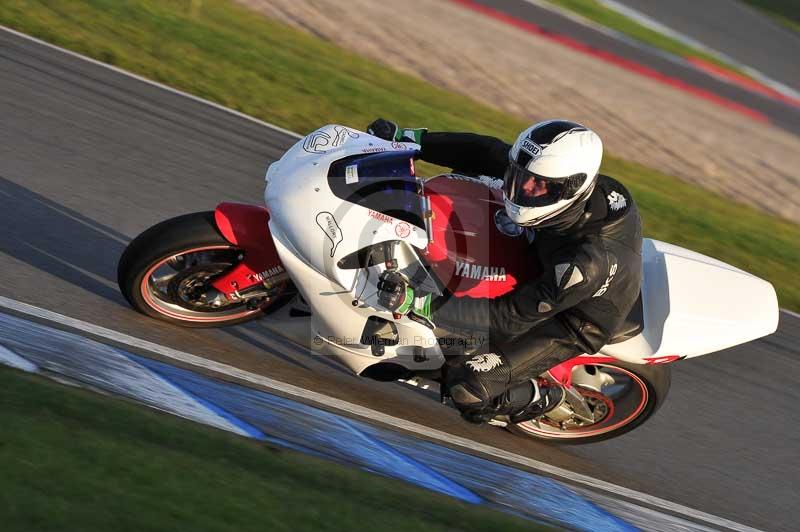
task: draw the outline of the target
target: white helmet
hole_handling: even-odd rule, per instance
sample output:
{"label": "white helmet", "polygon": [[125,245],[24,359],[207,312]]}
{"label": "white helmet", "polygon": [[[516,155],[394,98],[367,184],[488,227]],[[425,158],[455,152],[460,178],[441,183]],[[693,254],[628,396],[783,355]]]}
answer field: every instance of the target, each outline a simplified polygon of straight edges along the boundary
{"label": "white helmet", "polygon": [[563,120],[550,120],[533,125],[521,133],[509,152],[509,165],[504,177],[504,198],[507,215],[518,225],[531,226],[551,226],[557,224],[561,215],[569,211],[572,215],[571,207],[586,201],[594,189],[602,158],[602,143],[598,135],[584,126],[574,122]]}

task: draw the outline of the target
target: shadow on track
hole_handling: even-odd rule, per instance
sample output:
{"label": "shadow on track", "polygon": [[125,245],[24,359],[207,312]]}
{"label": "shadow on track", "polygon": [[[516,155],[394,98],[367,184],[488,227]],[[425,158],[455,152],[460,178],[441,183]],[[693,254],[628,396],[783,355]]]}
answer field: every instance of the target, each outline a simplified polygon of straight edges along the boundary
{"label": "shadow on track", "polygon": [[0,224],[4,228],[0,233],[0,251],[35,268],[73,284],[120,305],[128,305],[116,287],[116,264],[130,238],[81,214],[0,176],[0,197],[3,201],[3,208],[0,212]]}
{"label": "shadow on track", "polygon": [[[55,276],[66,282],[84,289],[122,307],[130,308],[117,287],[116,271],[118,260],[131,238],[0,175],[0,200],[4,206],[0,213],[0,252],[31,266],[31,271],[24,273],[26,277],[41,276],[40,272]],[[345,369],[322,356],[311,356],[297,348],[286,345],[285,341],[253,323],[219,331],[255,347],[264,353],[306,370],[332,370],[350,375]],[[13,284],[13,279],[6,275],[3,280]]]}
{"label": "shadow on track", "polygon": [[[233,336],[239,340],[249,344],[259,349],[265,353],[307,370],[322,373],[332,370],[348,377],[359,378],[352,372],[325,355],[308,351],[308,350],[282,338],[266,328],[259,321],[264,320],[270,320],[270,315],[250,322],[230,328],[220,329],[220,331]],[[313,332],[309,328],[309,335],[313,336]]]}

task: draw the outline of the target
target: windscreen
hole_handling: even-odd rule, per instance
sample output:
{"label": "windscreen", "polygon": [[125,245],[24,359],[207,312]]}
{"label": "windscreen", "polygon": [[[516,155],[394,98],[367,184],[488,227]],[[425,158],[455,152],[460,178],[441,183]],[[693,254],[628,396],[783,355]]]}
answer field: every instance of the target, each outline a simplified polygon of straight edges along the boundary
{"label": "windscreen", "polygon": [[401,151],[351,156],[332,163],[328,175],[328,182],[331,189],[336,196],[346,201],[354,203],[385,215],[391,216],[424,229],[422,202],[420,187],[414,173],[414,151]]}

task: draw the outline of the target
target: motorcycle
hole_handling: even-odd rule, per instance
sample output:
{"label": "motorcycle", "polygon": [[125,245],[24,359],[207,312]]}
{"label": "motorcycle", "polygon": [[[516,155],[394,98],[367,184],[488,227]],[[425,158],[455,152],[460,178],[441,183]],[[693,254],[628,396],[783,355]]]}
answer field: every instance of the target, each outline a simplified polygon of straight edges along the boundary
{"label": "motorcycle", "polygon": [[[440,384],[454,350],[465,354],[480,344],[481,338],[442,330],[413,314],[401,315],[380,307],[377,282],[385,271],[397,271],[421,294],[441,295],[446,289],[455,297],[499,297],[540,273],[538,261],[529,250],[531,235],[503,222],[502,180],[446,173],[425,180],[416,175],[415,162],[420,145],[387,141],[341,125],[326,125],[300,140],[266,170],[265,207],[222,202],[213,212],[193,213],[166,220],[143,232],[128,245],[118,264],[118,280],[121,291],[136,311],[185,327],[223,327],[284,310],[284,318],[304,323],[296,340],[319,345],[358,375],[382,381],[403,381],[414,385]],[[540,418],[515,424],[494,422],[517,434],[549,441],[583,443],[609,439],[628,432],[648,420],[665,400],[670,386],[670,364],[740,344],[775,332],[778,321],[778,301],[772,284],[725,263],[675,245],[644,238],[643,251],[643,282],[639,299],[618,334],[597,353],[580,355],[554,367],[539,377],[565,388],[564,401]]]}

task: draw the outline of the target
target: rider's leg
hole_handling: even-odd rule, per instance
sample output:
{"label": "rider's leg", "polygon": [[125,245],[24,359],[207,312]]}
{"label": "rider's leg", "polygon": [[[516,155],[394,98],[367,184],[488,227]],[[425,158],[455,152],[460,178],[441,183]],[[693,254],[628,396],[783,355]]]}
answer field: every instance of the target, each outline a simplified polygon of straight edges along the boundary
{"label": "rider's leg", "polygon": [[559,404],[563,396],[563,390],[557,386],[541,386],[536,378],[552,367],[583,352],[576,346],[573,335],[557,318],[547,320],[508,343],[495,345],[463,360],[448,369],[446,383],[449,393],[466,420],[482,423],[499,415],[509,415],[515,422],[539,416]]}

